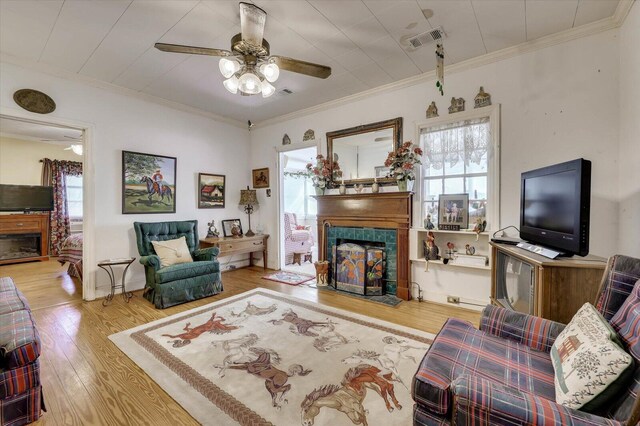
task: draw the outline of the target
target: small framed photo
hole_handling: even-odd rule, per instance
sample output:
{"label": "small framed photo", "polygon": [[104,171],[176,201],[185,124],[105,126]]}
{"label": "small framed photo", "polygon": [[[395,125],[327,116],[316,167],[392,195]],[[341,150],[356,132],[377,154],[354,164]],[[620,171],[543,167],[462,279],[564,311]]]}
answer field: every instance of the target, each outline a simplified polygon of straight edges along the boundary
{"label": "small framed photo", "polygon": [[219,175],[203,173],[198,173],[198,208],[202,209],[207,208],[225,208],[225,175]]}
{"label": "small framed photo", "polygon": [[375,178],[384,178],[389,176],[390,171],[390,167],[381,166],[377,166],[375,167],[374,168],[375,174]]}
{"label": "small framed photo", "polygon": [[269,168],[262,168],[260,169],[256,169],[252,170],[253,186],[254,189],[261,188],[269,188]]}
{"label": "small framed photo", "polygon": [[451,230],[459,227],[459,229],[468,229],[469,213],[468,209],[469,199],[468,194],[464,194],[444,194],[440,195],[438,204],[439,206],[438,223],[439,229],[447,229]]}
{"label": "small framed photo", "polygon": [[[229,220],[222,220],[222,224],[223,232],[224,237],[238,237],[243,235],[240,219],[233,219]],[[234,228],[238,229],[234,236]]]}

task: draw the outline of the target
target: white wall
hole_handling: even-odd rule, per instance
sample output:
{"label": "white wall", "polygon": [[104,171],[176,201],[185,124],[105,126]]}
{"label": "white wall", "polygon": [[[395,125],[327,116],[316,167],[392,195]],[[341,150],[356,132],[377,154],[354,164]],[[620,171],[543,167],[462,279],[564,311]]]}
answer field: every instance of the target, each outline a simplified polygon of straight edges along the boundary
{"label": "white wall", "polygon": [[640,5],[636,1],[620,30],[620,79],[619,83],[620,101],[619,178],[618,188],[620,200],[619,216],[619,253],[640,258]]}
{"label": "white wall", "polygon": [[[95,130],[94,147],[85,167],[94,167],[96,180],[93,190],[95,194],[95,225],[96,259],[138,255],[133,228],[133,221],[154,221],[199,219],[199,235],[206,235],[206,223],[214,218],[219,226],[222,219],[241,218],[244,223],[247,216],[238,209],[239,190],[250,183],[250,170],[246,161],[249,153],[249,135],[246,129],[215,121],[211,119],[75,82],[6,63],[0,63],[0,105],[4,110],[17,108],[11,97],[15,91],[27,87],[44,91],[56,101],[57,109],[51,116],[93,124]],[[121,150],[135,151],[177,157],[177,214],[121,215]],[[197,209],[196,200],[198,171],[226,175],[226,209]],[[131,267],[128,286],[134,290],[144,287],[144,268],[137,262]],[[107,290],[108,278],[93,265],[86,265],[88,273],[95,274],[98,285],[98,297]],[[47,116],[33,115],[34,119],[46,120]]]}
{"label": "white wall", "polygon": [[70,150],[65,150],[65,145],[54,144],[7,137],[0,137],[0,184],[7,184],[32,185],[41,185],[42,162],[39,161],[44,158],[73,161],[82,161],[82,157],[75,154]]}
{"label": "white wall", "polygon": [[[424,121],[426,108],[432,100],[436,101],[441,116],[445,116],[452,96],[466,98],[468,108],[473,108],[473,99],[481,86],[492,95],[493,102],[502,104],[501,129],[501,225],[519,225],[520,174],[524,171],[581,157],[593,161],[592,181],[591,253],[606,257],[618,251],[618,194],[611,190],[618,185],[618,125],[619,101],[618,87],[619,65],[617,30],[611,30],[456,73],[445,73],[446,85],[444,98],[437,93],[434,80],[382,93],[303,116],[254,128],[251,133],[251,163],[257,167],[270,157],[270,165],[275,166],[276,155],[273,147],[279,145],[284,133],[297,135],[312,127],[319,136],[328,132],[400,116],[404,118],[403,140],[417,140],[414,123]],[[272,235],[277,235],[277,193],[272,198],[261,200],[261,220]],[[465,295],[474,299],[489,300],[488,274],[486,285],[481,288],[469,289]],[[414,225],[421,224],[420,207],[417,196],[414,208]],[[278,241],[274,237],[270,242],[270,251],[275,252]],[[326,145],[323,137],[322,153],[326,153]],[[273,255],[271,267],[278,264]],[[621,174],[629,176],[624,169]]]}

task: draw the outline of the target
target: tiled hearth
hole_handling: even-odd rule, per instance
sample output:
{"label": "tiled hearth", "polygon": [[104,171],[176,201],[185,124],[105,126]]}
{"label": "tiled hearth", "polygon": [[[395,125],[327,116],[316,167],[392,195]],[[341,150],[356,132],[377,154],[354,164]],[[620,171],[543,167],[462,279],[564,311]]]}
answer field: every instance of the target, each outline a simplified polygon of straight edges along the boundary
{"label": "tiled hearth", "polygon": [[351,227],[336,226],[327,228],[327,259],[333,266],[333,249],[338,240],[345,240],[364,243],[384,243],[384,247],[386,252],[386,269],[384,278],[386,283],[386,294],[391,294],[395,295],[397,291],[397,231],[394,229],[383,229],[356,227]]}

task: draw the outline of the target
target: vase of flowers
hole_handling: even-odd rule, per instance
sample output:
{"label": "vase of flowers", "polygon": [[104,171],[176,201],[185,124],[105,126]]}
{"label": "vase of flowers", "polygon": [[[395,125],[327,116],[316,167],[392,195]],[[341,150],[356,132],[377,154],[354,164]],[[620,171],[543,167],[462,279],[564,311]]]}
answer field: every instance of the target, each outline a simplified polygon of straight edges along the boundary
{"label": "vase of flowers", "polygon": [[317,195],[324,195],[325,189],[329,187],[332,181],[336,181],[343,174],[339,166],[338,161],[330,161],[321,154],[316,156],[316,164],[314,167],[312,163],[307,163],[306,168],[308,175],[312,180],[312,184],[314,187]]}
{"label": "vase of flowers", "polygon": [[415,145],[410,141],[402,143],[402,146],[395,151],[389,153],[385,163],[385,167],[389,167],[390,171],[388,176],[396,179],[398,185],[399,191],[404,192],[411,190],[415,179],[415,165],[421,164],[420,158],[423,154],[422,149]]}

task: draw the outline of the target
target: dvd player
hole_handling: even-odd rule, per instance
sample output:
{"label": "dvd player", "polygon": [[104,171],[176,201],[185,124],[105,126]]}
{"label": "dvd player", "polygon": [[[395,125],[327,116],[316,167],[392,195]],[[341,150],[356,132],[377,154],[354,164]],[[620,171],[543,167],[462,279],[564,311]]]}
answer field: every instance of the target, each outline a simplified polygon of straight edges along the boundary
{"label": "dvd player", "polygon": [[516,245],[520,243],[521,243],[525,242],[519,238],[513,237],[503,236],[505,237],[493,237],[491,240],[492,242],[511,245]]}

